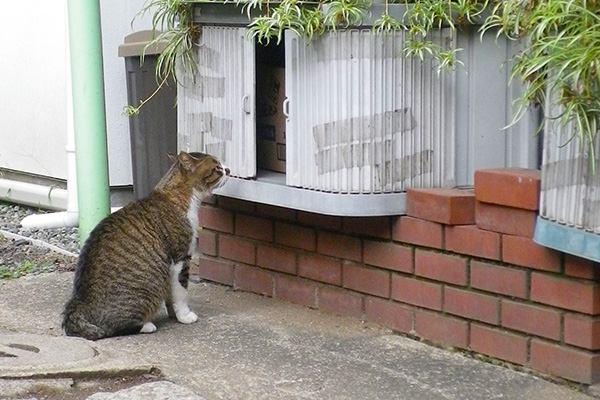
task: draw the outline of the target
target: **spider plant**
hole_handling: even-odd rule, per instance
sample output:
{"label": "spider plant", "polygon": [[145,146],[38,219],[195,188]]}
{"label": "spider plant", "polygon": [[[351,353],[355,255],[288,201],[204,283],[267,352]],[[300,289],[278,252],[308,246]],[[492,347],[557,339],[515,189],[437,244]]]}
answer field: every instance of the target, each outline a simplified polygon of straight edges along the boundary
{"label": "spider plant", "polygon": [[[524,2],[520,0],[503,0],[495,3],[492,14],[486,21],[483,30],[496,29],[498,35],[503,34],[511,38],[522,39],[526,45],[522,52],[518,54],[512,72],[514,78],[519,77],[525,84],[526,90],[519,102],[519,110],[523,111],[531,102],[538,102],[545,107],[546,117],[564,127],[570,124],[575,130],[564,144],[576,137],[580,139],[582,154],[590,160],[593,174],[595,171],[595,160],[598,156],[594,150],[600,119],[600,3],[595,1],[577,0],[548,0],[533,2]],[[551,110],[560,109],[559,115],[550,115]],[[516,113],[517,118],[523,113]]]}
{"label": "spider plant", "polygon": [[187,0],[149,0],[136,16],[141,16],[147,13],[152,12],[152,29],[155,33],[154,38],[145,47],[142,53],[140,63],[144,61],[145,50],[163,42],[167,43],[165,49],[159,54],[155,71],[155,76],[157,83],[157,89],[146,99],[141,101],[137,106],[127,105],[124,109],[123,114],[129,116],[139,114],[141,107],[153,98],[160,89],[170,80],[178,82],[177,69],[180,65],[182,70],[191,73],[193,77],[197,68],[193,54],[193,50],[201,32],[200,27],[193,22],[193,1]]}
{"label": "spider plant", "polygon": [[[406,12],[398,21],[389,13],[389,5],[395,0],[384,0],[386,10],[374,21],[373,30],[379,34],[404,29],[407,37],[404,44],[404,55],[421,59],[430,58],[437,60],[439,70],[456,65],[455,53],[461,49],[445,50],[428,39],[430,32],[445,27],[458,31],[465,24],[482,24],[482,34],[491,30],[510,39],[521,40],[524,45],[523,51],[516,56],[512,73],[513,79],[520,79],[525,85],[525,92],[519,100],[519,111],[515,115],[515,123],[532,101],[545,105],[548,97],[562,110],[558,116],[546,115],[564,125],[573,124],[590,161],[595,159],[594,149],[600,118],[600,0],[397,0],[406,6]],[[313,1],[295,0],[234,0],[249,16],[256,10],[260,11],[259,16],[252,19],[248,27],[248,35],[260,43],[266,44],[271,40],[281,41],[285,30],[290,30],[310,40],[316,35],[342,28],[360,25],[369,12],[372,0],[317,0]],[[182,70],[193,75],[196,69],[192,51],[202,28],[193,23],[193,0],[150,0],[140,13],[152,12],[152,27],[158,33],[150,46],[156,42],[166,40],[169,44],[159,57],[155,77],[160,89],[171,76],[177,81],[176,71],[179,65]],[[136,107],[128,106],[126,112],[134,115],[148,99]]]}

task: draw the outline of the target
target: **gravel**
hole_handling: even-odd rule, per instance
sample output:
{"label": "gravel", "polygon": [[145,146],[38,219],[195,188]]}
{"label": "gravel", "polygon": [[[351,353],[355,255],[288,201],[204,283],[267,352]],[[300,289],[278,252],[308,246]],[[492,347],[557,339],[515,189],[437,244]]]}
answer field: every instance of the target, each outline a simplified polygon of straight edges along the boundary
{"label": "gravel", "polygon": [[[4,235],[0,234],[0,279],[18,278],[28,274],[36,274],[46,272],[73,270],[75,266],[76,256],[79,252],[79,238],[78,229],[73,227],[48,229],[25,229],[20,226],[20,221],[28,215],[43,213],[48,211],[8,203],[0,202],[0,230],[9,233]],[[40,245],[45,243],[55,246],[63,251],[59,252],[52,250],[46,246]],[[11,234],[15,234],[26,238],[6,238]],[[31,243],[28,239],[33,239],[36,244]],[[64,253],[72,253],[71,257]]]}
{"label": "gravel", "polygon": [[22,219],[29,215],[47,213],[48,211],[6,203],[0,202],[0,229],[5,231],[40,240],[54,245],[70,252],[78,254],[79,250],[79,239],[78,228],[73,227],[46,229],[26,229],[21,227],[20,223]]}

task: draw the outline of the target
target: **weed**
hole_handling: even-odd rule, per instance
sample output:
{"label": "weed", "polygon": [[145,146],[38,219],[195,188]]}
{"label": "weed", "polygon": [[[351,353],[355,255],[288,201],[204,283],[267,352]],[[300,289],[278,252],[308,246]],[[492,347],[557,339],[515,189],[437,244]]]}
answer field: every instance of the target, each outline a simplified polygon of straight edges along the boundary
{"label": "weed", "polygon": [[9,279],[16,279],[24,276],[28,274],[34,270],[35,266],[34,262],[30,261],[31,260],[27,260],[15,268],[11,269],[5,266],[4,265],[0,266],[0,279],[8,280]]}

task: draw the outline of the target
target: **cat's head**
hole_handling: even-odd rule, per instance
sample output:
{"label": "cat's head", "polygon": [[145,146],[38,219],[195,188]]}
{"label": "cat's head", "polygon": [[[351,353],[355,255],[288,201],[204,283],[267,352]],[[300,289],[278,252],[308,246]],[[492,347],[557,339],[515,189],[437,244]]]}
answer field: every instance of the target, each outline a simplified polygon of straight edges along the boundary
{"label": "cat's head", "polygon": [[223,185],[229,176],[230,170],[222,165],[216,157],[207,154],[196,152],[187,153],[185,152],[180,152],[177,157],[177,161],[179,168],[181,174],[188,183],[195,189],[201,192],[209,193],[213,190]]}

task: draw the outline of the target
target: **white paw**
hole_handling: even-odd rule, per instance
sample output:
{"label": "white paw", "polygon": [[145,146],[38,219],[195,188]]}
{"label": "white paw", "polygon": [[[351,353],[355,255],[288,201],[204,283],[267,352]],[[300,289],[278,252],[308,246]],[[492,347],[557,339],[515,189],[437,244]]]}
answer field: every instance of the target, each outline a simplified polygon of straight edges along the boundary
{"label": "white paw", "polygon": [[156,331],[157,329],[157,328],[152,322],[148,322],[144,324],[140,331],[140,333],[152,333]]}
{"label": "white paw", "polygon": [[183,315],[182,316],[183,313],[177,315],[177,320],[181,323],[188,324],[196,322],[198,320],[198,316],[193,312],[188,310],[187,314]]}

